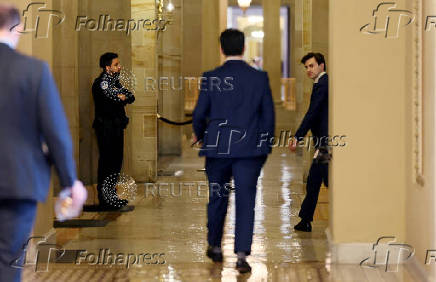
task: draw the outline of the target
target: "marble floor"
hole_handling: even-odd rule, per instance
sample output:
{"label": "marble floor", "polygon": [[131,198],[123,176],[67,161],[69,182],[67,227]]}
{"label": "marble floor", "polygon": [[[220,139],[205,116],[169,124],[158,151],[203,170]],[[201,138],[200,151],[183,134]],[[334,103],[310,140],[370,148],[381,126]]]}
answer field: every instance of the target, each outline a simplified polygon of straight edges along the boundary
{"label": "marble floor", "polygon": [[[361,268],[357,265],[329,265],[328,260],[328,249],[325,231],[328,224],[328,189],[322,188],[312,233],[294,232],[293,227],[299,220],[297,215],[304,195],[304,186],[302,176],[302,159],[297,155],[291,154],[284,148],[275,149],[265,165],[258,183],[255,225],[252,253],[248,260],[253,269],[251,274],[239,274],[234,268],[236,258],[233,252],[234,228],[234,198],[232,193],[228,212],[223,243],[224,263],[215,265],[205,256],[206,244],[206,215],[207,193],[206,178],[203,169],[204,159],[197,157],[197,152],[189,147],[186,141],[182,157],[166,157],[161,159],[158,182],[154,184],[139,184],[134,202],[135,210],[127,213],[112,212],[108,213],[84,213],[83,218],[105,219],[110,221],[107,226],[94,228],[56,228],[57,243],[72,256],[69,261],[49,263],[48,272],[34,272],[34,266],[24,267],[24,281],[244,281],[414,281],[412,276],[405,268],[396,273],[385,273],[379,270]],[[110,254],[117,254],[117,259],[112,261]],[[84,250],[81,254],[76,250]]]}

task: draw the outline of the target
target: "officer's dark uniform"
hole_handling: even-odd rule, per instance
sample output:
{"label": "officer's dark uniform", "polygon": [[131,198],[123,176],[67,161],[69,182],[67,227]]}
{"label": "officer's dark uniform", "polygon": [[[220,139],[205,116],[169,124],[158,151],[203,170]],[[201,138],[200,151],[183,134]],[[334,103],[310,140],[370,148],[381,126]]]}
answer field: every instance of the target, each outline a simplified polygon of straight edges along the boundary
{"label": "officer's dark uniform", "polygon": [[[98,186],[97,186],[99,202],[103,205],[109,205],[113,207],[121,207],[127,204],[127,200],[120,200],[116,195],[114,187],[114,180],[117,180],[122,167],[124,138],[124,130],[127,126],[129,120],[125,113],[125,106],[134,102],[135,98],[133,94],[121,85],[117,74],[113,75],[104,72],[93,82],[92,90],[95,106],[95,119],[93,125],[96,133],[99,151],[98,172]],[[123,101],[116,95],[124,94],[127,98]],[[104,180],[109,180],[110,176],[111,182]]]}

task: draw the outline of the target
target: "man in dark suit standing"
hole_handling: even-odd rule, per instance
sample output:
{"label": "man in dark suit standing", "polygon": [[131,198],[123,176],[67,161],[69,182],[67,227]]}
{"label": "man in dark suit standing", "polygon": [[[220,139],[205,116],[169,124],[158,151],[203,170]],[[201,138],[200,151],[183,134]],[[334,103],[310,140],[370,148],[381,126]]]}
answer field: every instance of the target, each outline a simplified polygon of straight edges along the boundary
{"label": "man in dark suit standing", "polygon": [[311,224],[316,206],[322,182],[328,187],[328,161],[325,160],[325,155],[328,154],[327,146],[328,140],[328,76],[325,70],[326,68],[324,56],[319,53],[309,53],[300,60],[304,64],[308,77],[314,80],[314,83],[309,108],[299,128],[295,134],[295,138],[290,146],[291,151],[295,152],[297,146],[297,142],[302,142],[309,129],[312,131],[313,137],[315,144],[315,155],[308,176],[306,190],[307,192],[302,204],[299,214],[301,221],[293,229],[306,232],[311,232],[312,228]]}
{"label": "man in dark suit standing", "polygon": [[127,126],[129,120],[125,112],[125,105],[134,103],[135,97],[131,92],[122,86],[119,80],[119,76],[121,69],[121,65],[117,54],[113,53],[105,53],[100,58],[100,65],[102,72],[98,78],[93,83],[92,90],[95,107],[95,119],[93,125],[96,133],[99,151],[98,172],[98,183],[97,187],[99,203],[102,209],[119,209],[128,204],[127,200],[119,199],[115,189],[115,185],[121,171],[123,161],[124,139],[124,130]]}
{"label": "man in dark suit standing", "polygon": [[[15,51],[21,28],[19,11],[12,6],[1,4],[0,9],[0,63],[3,71],[0,80],[1,89],[0,94],[0,272],[0,281],[21,281],[21,270],[10,265],[21,257],[23,245],[27,240],[32,228],[36,213],[37,203],[45,200],[49,191],[50,179],[50,164],[53,162],[59,176],[61,186],[65,188],[62,194],[73,193],[69,199],[79,212],[83,203],[77,199],[76,190],[85,193],[82,184],[76,180],[76,170],[73,155],[73,148],[67,120],[63,108],[54,80],[46,63],[23,55]],[[66,201],[60,200],[64,205]]]}
{"label": "man in dark suit standing", "polygon": [[214,261],[219,263],[223,260],[221,242],[228,203],[230,182],[232,175],[234,180],[236,205],[235,243],[234,251],[238,257],[236,268],[241,272],[250,272],[251,268],[246,260],[246,256],[250,255],[253,234],[254,214],[257,181],[263,166],[271,149],[270,138],[274,136],[275,119],[274,108],[268,76],[266,72],[256,70],[243,61],[242,57],[244,50],[245,39],[243,33],[234,29],[228,29],[223,32],[220,37],[222,53],[226,56],[226,62],[221,66],[209,72],[203,74],[199,99],[193,114],[194,142],[201,141],[202,145],[199,156],[206,156],[206,171],[209,182],[209,201],[207,209],[208,219],[208,246],[207,255]]}

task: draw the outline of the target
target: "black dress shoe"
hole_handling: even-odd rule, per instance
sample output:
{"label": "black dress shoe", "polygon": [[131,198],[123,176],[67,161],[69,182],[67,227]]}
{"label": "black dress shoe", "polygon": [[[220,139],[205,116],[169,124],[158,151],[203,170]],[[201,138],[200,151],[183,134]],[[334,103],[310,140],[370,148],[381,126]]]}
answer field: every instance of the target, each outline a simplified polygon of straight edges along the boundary
{"label": "black dress shoe", "polygon": [[240,273],[244,273],[251,272],[251,267],[245,259],[238,259],[236,263],[236,268]]}
{"label": "black dress shoe", "polygon": [[301,220],[298,224],[294,226],[294,229],[298,231],[309,232],[313,231],[312,230],[312,227],[310,222],[309,221]]}
{"label": "black dress shoe", "polygon": [[123,199],[113,199],[109,202],[108,202],[104,200],[100,200],[99,202],[99,206],[101,209],[110,210],[119,210],[128,205],[128,201]]}
{"label": "black dress shoe", "polygon": [[213,247],[209,246],[206,253],[207,256],[212,259],[213,262],[223,262],[223,255],[221,251],[218,252],[214,251],[213,252]]}
{"label": "black dress shoe", "polygon": [[129,200],[121,199],[114,193],[110,193],[110,195],[108,196],[100,195],[99,193],[98,197],[99,201],[99,206],[102,208],[109,210],[118,210],[128,205],[128,201]]}

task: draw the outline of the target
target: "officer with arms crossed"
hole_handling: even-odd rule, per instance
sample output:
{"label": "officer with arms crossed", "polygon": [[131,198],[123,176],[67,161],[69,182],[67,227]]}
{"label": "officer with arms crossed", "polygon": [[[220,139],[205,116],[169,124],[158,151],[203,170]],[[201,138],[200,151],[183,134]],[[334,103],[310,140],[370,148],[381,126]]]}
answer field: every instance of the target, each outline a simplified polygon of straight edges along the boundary
{"label": "officer with arms crossed", "polygon": [[127,205],[129,201],[119,199],[115,190],[115,186],[122,168],[124,144],[124,130],[127,126],[129,120],[125,112],[125,105],[134,103],[135,99],[133,94],[121,85],[119,78],[121,67],[117,54],[113,53],[105,53],[100,58],[100,65],[102,72],[98,78],[93,83],[92,90],[95,106],[95,119],[93,125],[96,133],[99,151],[98,172],[98,183],[97,188],[99,201],[101,209],[119,209]]}

